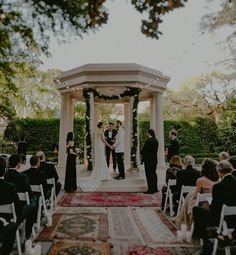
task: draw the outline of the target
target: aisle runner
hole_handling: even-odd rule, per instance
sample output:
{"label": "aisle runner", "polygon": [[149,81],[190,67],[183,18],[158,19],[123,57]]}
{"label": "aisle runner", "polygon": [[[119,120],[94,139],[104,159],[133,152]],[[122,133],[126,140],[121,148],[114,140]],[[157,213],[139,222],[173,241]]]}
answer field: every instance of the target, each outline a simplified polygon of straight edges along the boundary
{"label": "aisle runner", "polygon": [[131,211],[132,216],[142,237],[143,242],[146,244],[155,244],[168,246],[173,245],[183,245],[183,243],[182,243],[177,240],[176,233],[176,229],[172,223],[167,219],[161,211],[154,208],[132,208]]}
{"label": "aisle runner", "polygon": [[55,243],[52,247],[49,253],[49,255],[110,255],[110,246],[108,243],[104,242],[101,243],[97,242],[74,242],[76,243],[70,242],[58,242],[60,243]]}
{"label": "aisle runner", "polygon": [[108,237],[107,215],[99,213],[90,213],[64,214],[56,213],[53,217],[53,222],[51,227],[45,227],[37,239],[37,241],[45,241],[57,239],[58,240],[99,240],[106,241]]}
{"label": "aisle runner", "polygon": [[136,243],[140,243],[140,236],[131,216],[129,208],[108,208],[108,212],[109,230],[109,236],[111,239],[118,240],[131,241],[129,240],[136,241],[138,242]]}
{"label": "aisle runner", "polygon": [[57,205],[64,207],[128,207],[126,206],[135,207],[161,207],[161,196],[160,192],[151,195],[147,194],[139,193],[114,192],[110,192],[98,193],[95,192],[91,193],[81,193],[78,192],[74,193],[65,193],[59,201]]}

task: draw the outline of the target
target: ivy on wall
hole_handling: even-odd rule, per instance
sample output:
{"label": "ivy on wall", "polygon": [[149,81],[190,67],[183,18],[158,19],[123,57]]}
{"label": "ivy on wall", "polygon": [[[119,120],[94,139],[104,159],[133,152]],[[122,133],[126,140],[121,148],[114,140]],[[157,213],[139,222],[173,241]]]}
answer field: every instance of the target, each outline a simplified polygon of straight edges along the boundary
{"label": "ivy on wall", "polygon": [[141,90],[142,89],[128,87],[124,92],[119,95],[115,95],[109,96],[101,94],[95,89],[93,88],[88,88],[83,90],[83,95],[85,99],[86,103],[86,119],[85,123],[86,127],[86,141],[87,153],[87,157],[89,164],[88,170],[92,170],[93,163],[92,162],[92,156],[91,158],[92,150],[92,144],[90,126],[90,118],[91,120],[90,111],[90,93],[92,92],[94,96],[94,98],[96,97],[100,99],[107,100],[118,100],[125,97],[134,97],[132,108],[132,136],[131,157],[131,165],[133,168],[137,168],[137,157],[138,135],[138,128],[137,115],[137,111],[139,100],[139,94]]}

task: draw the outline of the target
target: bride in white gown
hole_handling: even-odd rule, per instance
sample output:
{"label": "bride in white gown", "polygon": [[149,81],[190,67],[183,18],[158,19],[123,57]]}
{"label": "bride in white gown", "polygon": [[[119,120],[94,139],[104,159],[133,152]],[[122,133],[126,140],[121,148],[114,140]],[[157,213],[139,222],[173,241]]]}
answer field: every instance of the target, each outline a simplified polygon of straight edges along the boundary
{"label": "bride in white gown", "polygon": [[91,175],[87,177],[80,177],[78,181],[79,183],[80,188],[84,191],[95,191],[100,185],[102,181],[103,180],[107,180],[111,179],[111,176],[106,162],[105,153],[105,145],[110,146],[106,141],[104,135],[104,131],[103,124],[104,123],[100,122],[97,124],[98,130],[98,131],[95,138],[95,159],[94,168]]}

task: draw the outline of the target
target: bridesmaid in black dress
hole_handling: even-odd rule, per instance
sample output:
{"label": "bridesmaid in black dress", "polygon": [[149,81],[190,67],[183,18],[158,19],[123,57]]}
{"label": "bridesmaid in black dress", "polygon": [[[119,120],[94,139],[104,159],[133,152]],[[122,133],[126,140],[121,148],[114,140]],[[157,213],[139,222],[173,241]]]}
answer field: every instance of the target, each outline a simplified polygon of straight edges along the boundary
{"label": "bridesmaid in black dress", "polygon": [[65,182],[64,191],[68,193],[73,192],[77,190],[76,169],[76,158],[78,155],[78,153],[76,153],[74,143],[74,134],[73,132],[69,132],[67,135],[67,140],[66,138],[67,146],[67,160],[66,167]]}

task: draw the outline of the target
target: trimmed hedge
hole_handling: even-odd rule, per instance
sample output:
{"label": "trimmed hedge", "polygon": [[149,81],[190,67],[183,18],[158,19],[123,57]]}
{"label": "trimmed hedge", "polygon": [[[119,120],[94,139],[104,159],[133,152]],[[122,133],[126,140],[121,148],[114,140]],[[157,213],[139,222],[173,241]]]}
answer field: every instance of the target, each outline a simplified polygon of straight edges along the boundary
{"label": "trimmed hedge", "polygon": [[[198,117],[189,122],[185,121],[169,121],[171,120],[164,121],[164,130],[165,146],[168,146],[169,142],[169,130],[174,129],[178,132],[178,136],[181,144],[180,154],[183,156],[190,154],[197,158],[204,158],[208,157],[217,158],[220,150],[228,151],[232,154],[236,152],[236,145],[232,142],[236,140],[235,133],[236,135],[235,129],[219,129],[212,119],[208,118]],[[28,145],[27,151],[34,152],[41,150],[48,151],[49,156],[53,157],[53,152],[59,141],[59,119],[31,119],[28,118],[24,119],[17,119],[9,122],[4,134],[5,143],[15,143],[26,138]],[[83,150],[84,145],[85,125],[85,119],[74,119],[75,145]],[[150,125],[149,121],[139,121],[139,129],[140,147],[141,149],[146,138],[146,133]]]}

